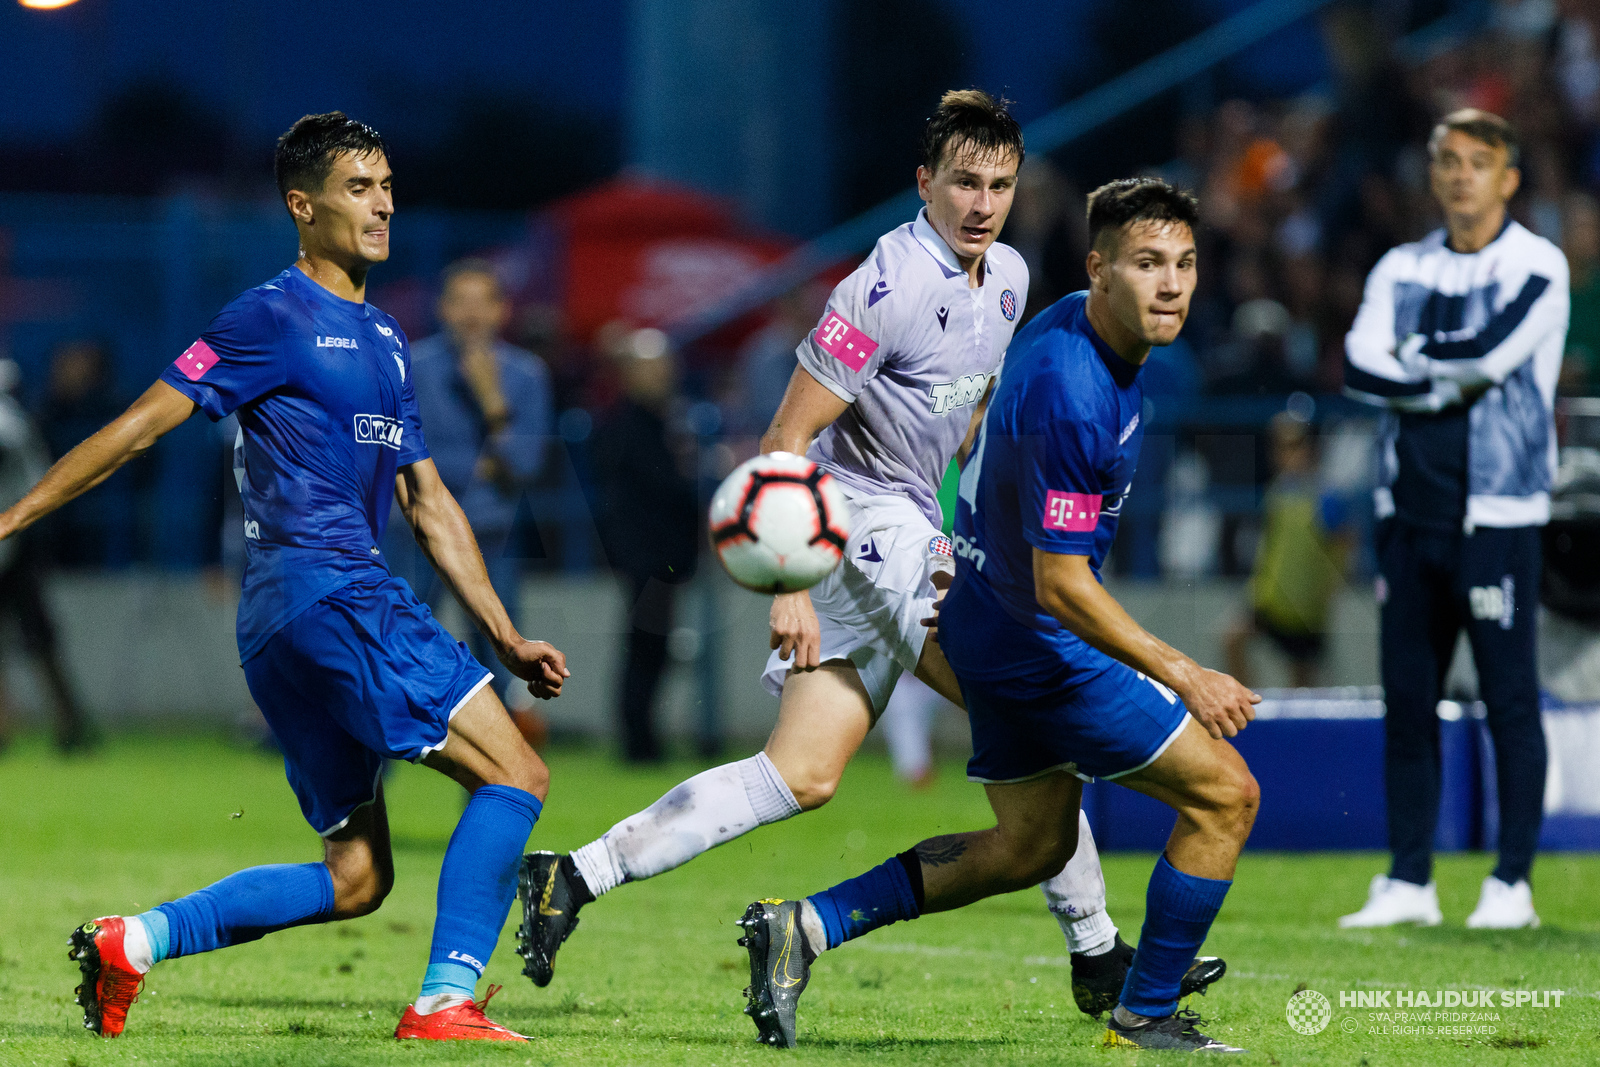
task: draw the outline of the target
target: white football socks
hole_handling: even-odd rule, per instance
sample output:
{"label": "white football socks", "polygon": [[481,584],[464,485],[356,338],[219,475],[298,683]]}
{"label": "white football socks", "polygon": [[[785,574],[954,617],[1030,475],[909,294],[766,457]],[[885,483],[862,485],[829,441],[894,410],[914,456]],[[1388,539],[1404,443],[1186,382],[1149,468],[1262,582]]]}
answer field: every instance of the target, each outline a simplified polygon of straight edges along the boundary
{"label": "white football socks", "polygon": [[800,913],[801,929],[814,956],[819,956],[828,949],[826,930],[818,912],[810,900],[806,899],[801,902]]}
{"label": "white football socks", "polygon": [[124,930],[123,951],[131,967],[140,974],[148,973],[152,968],[154,963],[152,946],[144,923],[136,916],[125,916],[124,921]]}
{"label": "white football socks", "polygon": [[1057,876],[1041,884],[1049,909],[1055,916],[1065,936],[1069,951],[1093,956],[1102,954],[1114,947],[1117,928],[1106,912],[1106,898],[1104,880],[1099,858],[1087,817],[1080,808],[1078,847],[1072,858]]}
{"label": "white football socks", "polygon": [[572,858],[590,891],[597,897],[625,882],[645,879],[680,866],[696,856],[760,826],[787,819],[802,809],[765,752],[750,758],[709,769],[676,786],[648,808],[616,824],[599,839],[572,852]]}
{"label": "white football socks", "polygon": [[423,996],[419,996],[413,1004],[414,1011],[419,1015],[426,1016],[453,1007],[474,1002],[472,997],[456,993],[441,993]]}

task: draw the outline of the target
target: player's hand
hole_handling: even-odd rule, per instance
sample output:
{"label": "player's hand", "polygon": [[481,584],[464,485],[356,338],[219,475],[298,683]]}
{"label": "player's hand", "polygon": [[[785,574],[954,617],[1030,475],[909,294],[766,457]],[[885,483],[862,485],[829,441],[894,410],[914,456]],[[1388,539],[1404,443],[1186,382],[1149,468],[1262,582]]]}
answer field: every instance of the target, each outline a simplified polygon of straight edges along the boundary
{"label": "player's hand", "polygon": [[1395,356],[1404,371],[1414,379],[1419,381],[1428,380],[1431,376],[1430,361],[1422,352],[1428,338],[1419,333],[1411,333],[1395,348]]}
{"label": "player's hand", "polygon": [[803,591],[775,595],[770,615],[771,638],[770,648],[778,650],[780,659],[790,660],[792,655],[791,670],[810,670],[820,666],[820,626],[808,592]]}
{"label": "player's hand", "polygon": [[1229,675],[1205,668],[1199,668],[1190,684],[1180,694],[1191,715],[1203,726],[1214,739],[1232,738],[1255,718],[1254,705],[1262,699]]}
{"label": "player's hand", "polygon": [[529,692],[538,699],[552,699],[560,695],[564,679],[570,677],[564,654],[545,641],[519,640],[518,643],[500,654],[501,662],[515,675],[528,683]]}

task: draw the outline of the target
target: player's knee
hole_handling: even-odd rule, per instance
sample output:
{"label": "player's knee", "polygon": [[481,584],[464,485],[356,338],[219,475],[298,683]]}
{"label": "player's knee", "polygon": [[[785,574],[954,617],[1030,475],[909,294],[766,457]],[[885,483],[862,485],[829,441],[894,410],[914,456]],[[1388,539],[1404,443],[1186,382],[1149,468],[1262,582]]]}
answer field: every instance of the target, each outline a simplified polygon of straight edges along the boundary
{"label": "player's knee", "polygon": [[501,783],[527,792],[533,795],[543,804],[549,792],[550,777],[548,768],[544,763],[531,749],[527,749],[525,758],[514,761],[511,767],[505,768],[507,780]]}
{"label": "player's knee", "polygon": [[832,775],[808,775],[800,778],[798,782],[786,780],[795,799],[802,811],[809,811],[817,809],[829,802],[836,793],[839,783],[839,777]]}
{"label": "player's knee", "polygon": [[1215,802],[1224,828],[1242,841],[1249,833],[1259,808],[1260,798],[1260,788],[1257,781],[1247,768],[1241,764],[1227,775],[1217,788]]}
{"label": "player's knee", "polygon": [[383,869],[371,864],[361,865],[346,865],[331,869],[334,886],[334,914],[337,919],[346,919],[359,917],[376,912],[393,887],[394,878],[392,870]]}

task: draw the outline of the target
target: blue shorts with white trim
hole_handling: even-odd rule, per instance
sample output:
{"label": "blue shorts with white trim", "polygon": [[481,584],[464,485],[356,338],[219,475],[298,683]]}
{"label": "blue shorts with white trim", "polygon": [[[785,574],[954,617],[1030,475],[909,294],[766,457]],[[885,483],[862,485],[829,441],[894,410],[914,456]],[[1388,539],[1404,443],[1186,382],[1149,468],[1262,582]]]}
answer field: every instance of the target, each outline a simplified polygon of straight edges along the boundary
{"label": "blue shorts with white trim", "polygon": [[1158,757],[1185,726],[1188,710],[1172,691],[1119,662],[1106,658],[1105,668],[1085,678],[1082,665],[1059,664],[999,678],[959,678],[968,711],[974,751],[968,766],[968,779],[988,784],[1024,781],[1061,769],[1085,779],[1114,778],[1142,769]]}
{"label": "blue shorts with white trim", "polygon": [[287,776],[308,822],[324,837],[343,827],[357,808],[374,801],[384,758],[419,760],[445,743],[450,718],[493,677],[443,628],[405,582],[386,575],[359,579],[328,594],[286,624],[244,666],[248,687],[282,748]]}

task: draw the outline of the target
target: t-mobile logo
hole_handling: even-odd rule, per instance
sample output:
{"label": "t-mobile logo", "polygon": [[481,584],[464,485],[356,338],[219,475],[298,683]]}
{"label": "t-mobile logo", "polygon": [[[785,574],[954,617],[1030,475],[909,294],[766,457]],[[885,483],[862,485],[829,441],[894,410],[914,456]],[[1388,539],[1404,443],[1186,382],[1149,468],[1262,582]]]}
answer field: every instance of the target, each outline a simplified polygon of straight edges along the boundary
{"label": "t-mobile logo", "polygon": [[932,414],[945,414],[958,408],[971,405],[981,399],[987,386],[990,376],[986,374],[975,374],[965,376],[952,382],[932,386],[930,390]]}

